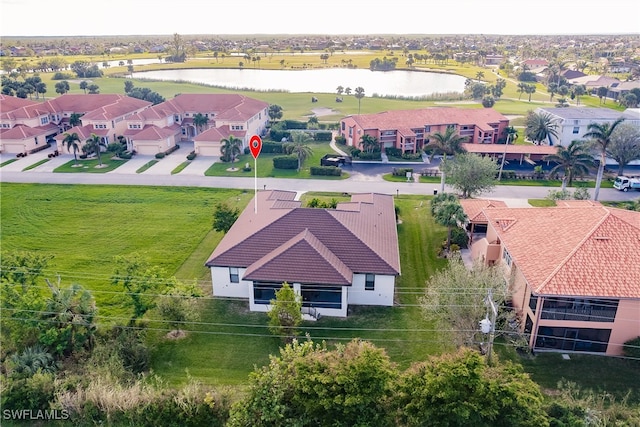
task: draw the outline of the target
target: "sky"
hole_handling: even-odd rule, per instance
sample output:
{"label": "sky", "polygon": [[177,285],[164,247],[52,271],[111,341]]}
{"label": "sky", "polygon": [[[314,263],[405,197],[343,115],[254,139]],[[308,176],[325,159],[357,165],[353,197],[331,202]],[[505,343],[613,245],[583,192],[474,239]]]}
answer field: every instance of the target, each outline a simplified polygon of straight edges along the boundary
{"label": "sky", "polygon": [[517,35],[538,34],[640,34],[640,1],[634,0],[392,0],[345,0],[190,0],[186,1],[168,0],[0,0],[0,37],[15,36],[67,36],[205,34],[229,35],[234,34],[509,34]]}

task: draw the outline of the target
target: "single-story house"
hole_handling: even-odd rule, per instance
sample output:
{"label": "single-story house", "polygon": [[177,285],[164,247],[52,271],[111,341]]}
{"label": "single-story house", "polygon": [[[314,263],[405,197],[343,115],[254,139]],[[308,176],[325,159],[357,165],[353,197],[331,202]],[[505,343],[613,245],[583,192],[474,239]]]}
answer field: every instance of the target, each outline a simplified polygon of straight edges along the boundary
{"label": "single-story house", "polygon": [[206,262],[211,271],[213,294],[218,297],[230,297],[247,299],[251,311],[268,311],[271,300],[284,281],[289,283],[302,300],[303,312],[314,315],[346,317],[350,305],[392,306],[394,302],[395,277],[400,274],[400,265],[397,230],[393,196],[373,193],[352,195],[350,202],[339,203],[335,209],[304,208],[294,192],[272,190],[258,192],[254,199],[241,214]]}
{"label": "single-story house", "polygon": [[475,240],[471,248],[472,258],[490,265],[498,265],[503,271],[511,293],[511,302],[520,325],[520,330],[526,334],[530,348],[539,351],[583,352],[611,355],[622,355],[623,343],[640,335],[640,212],[607,207],[593,201],[564,201],[556,207],[540,208],[486,208],[482,211],[487,220],[487,236]]}

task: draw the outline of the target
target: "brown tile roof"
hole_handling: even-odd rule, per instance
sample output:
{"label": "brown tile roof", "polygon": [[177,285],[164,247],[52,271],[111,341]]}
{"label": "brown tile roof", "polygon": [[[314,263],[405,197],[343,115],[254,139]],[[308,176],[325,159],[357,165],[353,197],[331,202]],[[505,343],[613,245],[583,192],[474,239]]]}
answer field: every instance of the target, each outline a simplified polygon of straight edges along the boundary
{"label": "brown tile roof", "polygon": [[460,203],[464,211],[467,215],[469,222],[476,223],[487,223],[487,219],[482,210],[486,208],[505,208],[508,206],[505,202],[497,200],[481,199],[460,199]]}
{"label": "brown tile roof", "polygon": [[47,131],[40,128],[33,128],[26,126],[21,125],[17,125],[12,128],[4,130],[2,133],[2,139],[20,140],[30,138],[37,136],[43,135],[47,133]]}
{"label": "brown tile roof", "polygon": [[242,131],[230,130],[229,125],[225,125],[215,128],[210,128],[204,131],[193,138],[194,141],[213,142],[218,142],[229,137],[231,134],[235,137],[240,139],[244,139],[246,135],[246,131]]}
{"label": "brown tile roof", "polygon": [[559,295],[595,297],[640,298],[640,213],[597,205],[580,207],[526,208],[485,209],[484,213],[498,233],[503,244],[535,293],[543,295]]}
{"label": "brown tile roof", "polygon": [[132,135],[131,135],[134,140],[143,141],[154,141],[163,140],[167,138],[181,133],[180,127],[167,127],[161,128],[157,126],[153,125],[145,125],[143,129]]}
{"label": "brown tile roof", "polygon": [[[376,194],[354,195],[350,203],[338,205],[336,209],[325,209],[303,208],[294,199],[296,193],[279,191],[263,191],[258,193],[258,214],[254,213],[253,200],[247,207],[207,261],[206,266],[224,266],[247,267],[253,275],[279,275],[283,281],[285,276],[295,273],[291,281],[306,283],[328,284],[326,275],[331,275],[331,280],[341,280],[353,273],[400,274],[400,267],[393,197]],[[283,253],[291,254],[294,247],[304,249],[305,254],[315,260],[323,259],[322,265],[332,265],[331,270],[315,268],[293,256],[284,256]],[[336,260],[348,267],[349,273]]]}
{"label": "brown tile roof", "polygon": [[351,285],[353,278],[353,272],[317,238],[308,229],[304,230],[248,267],[243,277],[247,280],[272,282],[277,281],[286,281],[290,283],[334,285]]}
{"label": "brown tile roof", "polygon": [[29,100],[7,95],[0,94],[0,114],[2,114],[22,108],[39,104],[39,102]]}
{"label": "brown tile roof", "polygon": [[381,130],[394,129],[406,129],[421,128],[427,125],[433,126],[450,124],[467,125],[477,125],[490,130],[493,129],[487,124],[497,124],[502,121],[508,122],[508,118],[495,110],[491,108],[471,109],[465,109],[450,107],[434,107],[432,108],[410,110],[395,110],[372,114],[360,115],[356,115],[352,116],[353,120],[357,123],[364,129],[377,129]]}

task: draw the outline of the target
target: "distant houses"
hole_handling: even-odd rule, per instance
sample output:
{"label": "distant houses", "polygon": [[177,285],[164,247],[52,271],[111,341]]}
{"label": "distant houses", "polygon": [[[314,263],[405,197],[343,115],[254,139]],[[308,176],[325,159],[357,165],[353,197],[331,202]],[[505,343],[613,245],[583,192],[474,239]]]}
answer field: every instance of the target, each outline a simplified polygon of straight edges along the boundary
{"label": "distant houses", "polygon": [[[98,135],[105,144],[121,141],[126,144],[128,150],[147,155],[152,155],[169,150],[180,142],[194,140],[194,150],[201,155],[220,156],[220,140],[232,135],[242,140],[245,147],[248,143],[248,138],[254,134],[264,135],[268,122],[268,103],[237,94],[182,94],[157,105],[128,96],[111,94],[66,94],[43,102],[37,102],[4,95],[0,95],[0,151],[7,153],[29,153],[39,150],[48,143],[55,142],[60,153],[69,153],[69,149],[63,145],[64,133],[77,133],[80,138],[79,149],[91,134]],[[194,123],[194,118],[199,114],[206,118],[205,124]]]}

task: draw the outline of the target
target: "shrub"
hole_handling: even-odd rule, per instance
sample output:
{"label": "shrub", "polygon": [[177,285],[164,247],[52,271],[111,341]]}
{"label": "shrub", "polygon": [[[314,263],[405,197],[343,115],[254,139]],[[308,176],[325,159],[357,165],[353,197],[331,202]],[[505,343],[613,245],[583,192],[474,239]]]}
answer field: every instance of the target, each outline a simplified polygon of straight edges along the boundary
{"label": "shrub", "polygon": [[87,154],[82,154],[78,156],[80,159],[85,159],[87,158]]}
{"label": "shrub", "polygon": [[392,174],[393,176],[397,176],[406,177],[407,172],[409,172],[413,173],[413,168],[394,168]]}
{"label": "shrub", "polygon": [[452,231],[451,236],[451,242],[452,244],[456,244],[459,248],[467,248],[468,238],[467,234],[465,230],[459,227],[457,227],[450,230]]}
{"label": "shrub", "polygon": [[310,171],[311,175],[322,176],[341,176],[342,171],[339,167],[333,166],[311,166]]}
{"label": "shrub", "polygon": [[170,154],[175,151],[179,149],[181,147],[177,144],[167,150],[165,152],[166,155]]}
{"label": "shrub", "polygon": [[128,151],[124,151],[118,155],[119,158],[127,160],[132,158],[132,152]]}
{"label": "shrub", "polygon": [[331,141],[332,137],[332,133],[330,132],[316,132],[314,136],[314,140],[317,141]]}
{"label": "shrub", "polygon": [[307,129],[307,122],[298,121],[294,120],[285,120],[281,123],[283,123],[285,129],[290,129],[288,130],[295,129]]}
{"label": "shrub", "polygon": [[278,142],[277,143],[273,142],[263,142],[261,153],[283,154],[283,144]]}
{"label": "shrub", "polygon": [[70,73],[56,72],[52,78],[52,80],[66,80],[75,78],[75,76],[74,75]]}
{"label": "shrub", "polygon": [[279,156],[273,158],[273,164],[274,168],[279,169],[297,169],[298,165],[298,160],[296,156]]}
{"label": "shrub", "polygon": [[125,146],[119,142],[114,142],[107,145],[107,152],[111,152],[115,154],[120,158],[120,154],[126,150],[126,146]]}
{"label": "shrub", "polygon": [[623,346],[623,352],[626,357],[640,358],[640,335],[639,337],[626,341]]}
{"label": "shrub", "polygon": [[401,155],[402,158],[408,160],[414,160],[423,158],[421,153],[413,153],[407,152]]}
{"label": "shrub", "polygon": [[33,149],[28,152],[31,154],[36,153],[43,150],[50,148],[51,144],[49,143],[46,144],[41,146]]}
{"label": "shrub", "polygon": [[344,145],[346,144],[346,138],[344,136],[338,135],[334,138],[334,139],[337,144]]}
{"label": "shrub", "polygon": [[488,108],[489,108],[493,107],[495,103],[495,99],[490,95],[485,95],[482,100],[482,103],[483,107]]}
{"label": "shrub", "polygon": [[49,401],[53,400],[55,392],[55,379],[53,374],[48,373],[37,372],[32,377],[16,380],[8,378],[3,380],[3,390],[1,400],[1,405],[4,410],[30,410],[34,411],[41,410],[49,410]]}
{"label": "shrub", "polygon": [[[280,130],[272,128],[270,131],[270,138],[274,141],[281,141],[284,139],[288,139],[290,136],[290,132],[284,130]],[[263,145],[263,150],[264,148],[264,143]]]}
{"label": "shrub", "polygon": [[362,160],[381,160],[381,152],[379,151],[378,151],[370,153],[362,152],[359,153],[359,158]]}
{"label": "shrub", "polygon": [[196,155],[195,151],[193,151],[186,156],[187,160],[194,160],[196,158],[197,154]]}
{"label": "shrub", "polygon": [[385,149],[385,153],[389,156],[397,157],[401,157],[402,155],[402,150],[398,148],[392,147],[388,147]]}
{"label": "shrub", "polygon": [[158,159],[163,159],[166,155],[166,153],[162,152],[158,153],[156,153],[155,158]]}

